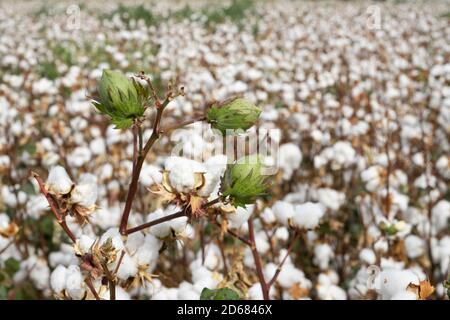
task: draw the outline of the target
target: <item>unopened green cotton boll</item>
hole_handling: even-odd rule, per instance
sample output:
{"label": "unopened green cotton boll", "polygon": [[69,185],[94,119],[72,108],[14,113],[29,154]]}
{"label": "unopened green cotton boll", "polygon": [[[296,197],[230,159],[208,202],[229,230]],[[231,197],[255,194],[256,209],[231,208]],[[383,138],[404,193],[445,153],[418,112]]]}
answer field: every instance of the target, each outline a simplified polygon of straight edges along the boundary
{"label": "unopened green cotton boll", "polygon": [[261,109],[246,100],[241,98],[236,99],[217,105],[213,105],[207,112],[207,120],[213,128],[220,130],[224,135],[227,130],[246,130],[253,126],[259,118],[261,111]]}
{"label": "unopened green cotton boll", "polygon": [[223,197],[229,197],[234,205],[243,207],[247,204],[253,203],[257,197],[265,194],[268,186],[267,179],[269,177],[263,174],[264,168],[262,156],[253,155],[251,156],[247,156],[240,159],[235,163],[228,166],[222,179],[221,184],[221,192]]}
{"label": "unopened green cotton boll", "polygon": [[118,71],[104,70],[102,76],[99,87],[99,101],[92,101],[97,110],[102,114],[110,116],[113,124],[115,124],[117,129],[124,129],[128,128],[133,124],[134,120],[144,115],[144,105],[146,97],[141,85],[124,75]]}

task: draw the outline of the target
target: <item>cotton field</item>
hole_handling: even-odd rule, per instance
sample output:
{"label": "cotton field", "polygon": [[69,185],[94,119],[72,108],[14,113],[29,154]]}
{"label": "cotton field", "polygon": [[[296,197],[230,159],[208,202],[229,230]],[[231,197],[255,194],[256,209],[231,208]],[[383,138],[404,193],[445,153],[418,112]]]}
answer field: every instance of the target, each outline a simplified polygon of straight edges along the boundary
{"label": "cotton field", "polygon": [[61,299],[220,300],[224,299],[339,300],[446,300],[450,299],[450,7],[448,1],[258,1],[254,0],[212,1],[38,1],[8,0],[0,2],[0,299]]}

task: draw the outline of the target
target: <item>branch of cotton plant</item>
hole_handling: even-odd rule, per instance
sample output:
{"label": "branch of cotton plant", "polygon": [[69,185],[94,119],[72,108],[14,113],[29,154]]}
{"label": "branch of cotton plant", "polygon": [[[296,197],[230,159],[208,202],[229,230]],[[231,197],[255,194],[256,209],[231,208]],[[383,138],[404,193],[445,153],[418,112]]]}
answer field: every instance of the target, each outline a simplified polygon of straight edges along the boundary
{"label": "branch of cotton plant", "polygon": [[[163,223],[183,216],[187,215],[187,213],[185,209],[184,209],[169,215],[143,224],[133,228],[127,229],[124,234],[124,235],[128,235],[137,232],[155,225]],[[220,202],[220,197],[209,202],[202,206],[202,208],[206,208]]]}
{"label": "branch of cotton plant", "polygon": [[154,144],[160,137],[160,125],[162,117],[163,112],[165,108],[171,100],[171,95],[168,95],[162,104],[157,104],[157,110],[153,125],[153,130],[151,135],[145,146],[140,154],[138,154],[137,160],[132,175],[132,179],[129,188],[124,209],[122,216],[120,227],[120,232],[122,235],[126,235],[129,216],[134,198],[137,192],[138,182],[141,170],[145,159],[148,153]]}
{"label": "branch of cotton plant", "polygon": [[55,199],[49,194],[45,188],[44,183],[38,174],[32,171],[32,175],[36,180],[39,186],[40,192],[45,196],[48,203],[52,211],[56,218],[58,223],[72,241],[74,243],[76,242],[76,238],[69,228],[68,227],[66,222],[62,215],[60,213]]}
{"label": "branch of cotton plant", "polygon": [[207,118],[204,115],[200,115],[188,120],[169,126],[166,127],[161,129],[161,132],[165,134],[177,129],[181,128],[188,125],[195,123],[196,122],[203,121]]}
{"label": "branch of cotton plant", "polygon": [[101,300],[100,296],[99,296],[94,287],[92,283],[92,281],[90,277],[88,276],[85,280],[85,282],[88,287],[94,296],[96,300]]}
{"label": "branch of cotton plant", "polygon": [[268,283],[268,290],[270,290],[271,286],[275,283],[280,273],[285,262],[291,253],[295,243],[298,238],[300,234],[298,231],[296,231],[292,240],[291,241],[285,256],[284,257],[278,266],[275,273],[272,278]]}
{"label": "branch of cotton plant", "polygon": [[110,294],[110,300],[116,300],[116,294],[115,281],[115,277],[109,270],[105,262],[102,262],[101,265],[104,272],[106,276],[108,283]]}
{"label": "branch of cotton plant", "polygon": [[[232,230],[228,228],[226,230],[228,234],[236,238],[244,243],[249,246],[251,246],[251,242],[249,240],[242,236],[238,234]],[[213,222],[220,228],[221,228],[221,224],[216,220]]]}
{"label": "branch of cotton plant", "polygon": [[253,256],[258,277],[260,283],[263,296],[264,300],[269,300],[269,287],[266,281],[265,280],[262,268],[261,259],[256,247],[254,232],[253,219],[249,218],[247,222],[248,226],[249,239],[250,243],[250,248]]}

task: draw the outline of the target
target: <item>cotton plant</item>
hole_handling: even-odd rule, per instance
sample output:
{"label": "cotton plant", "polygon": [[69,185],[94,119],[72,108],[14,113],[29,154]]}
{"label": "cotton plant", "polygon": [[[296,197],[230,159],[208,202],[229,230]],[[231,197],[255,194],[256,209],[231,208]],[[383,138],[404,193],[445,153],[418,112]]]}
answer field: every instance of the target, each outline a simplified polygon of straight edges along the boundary
{"label": "cotton plant", "polygon": [[[103,234],[97,234],[93,231],[99,226],[104,229],[108,226],[103,216],[108,215],[108,210],[118,212],[115,208],[103,208],[96,204],[98,195],[97,178],[91,174],[82,174],[75,183],[63,166],[52,167],[45,182],[34,172],[34,176],[40,189],[57,221],[73,243],[74,254],[78,259],[78,264],[58,265],[51,275],[51,285],[56,297],[63,299],[113,299],[131,297],[125,290],[151,285],[157,275],[153,274],[161,252],[173,243],[180,245],[184,239],[195,237],[191,224],[203,220],[211,220],[220,227],[222,236],[226,233],[247,244],[247,257],[253,257],[259,277],[260,293],[265,299],[269,298],[269,291],[277,276],[267,280],[263,277],[260,254],[265,254],[269,246],[261,231],[255,233],[252,221],[253,205],[257,198],[267,194],[268,176],[264,174],[265,166],[263,158],[259,155],[245,156],[231,163],[227,163],[227,157],[220,155],[211,157],[203,163],[181,157],[172,156],[166,159],[160,174],[143,162],[157,140],[163,136],[166,130],[161,124],[164,110],[175,97],[184,93],[169,90],[162,102],[157,95],[150,79],[143,74],[130,79],[117,71],[105,70],[100,81],[99,97],[92,101],[98,113],[108,116],[117,129],[132,130],[133,140],[131,179],[119,227],[106,229]],[[200,118],[225,135],[250,128],[258,119],[261,110],[246,100],[239,98],[215,104],[205,111],[205,116]],[[137,191],[142,168],[151,178],[151,183],[146,183],[149,194],[156,195],[165,206],[153,212],[139,225],[129,227],[129,219]],[[240,286],[239,294],[245,297],[250,286],[250,282],[239,285],[231,280],[232,274],[212,277],[223,281],[204,282],[203,277],[195,277],[202,267],[193,271],[193,284],[181,283],[178,297],[183,298],[200,297],[203,287],[213,286],[223,290],[229,285],[233,287]],[[291,218],[297,228],[311,229],[316,227],[323,214],[323,209],[317,205],[307,203],[295,209],[299,212]],[[152,132],[144,144],[143,126],[146,109],[155,108]],[[247,222],[248,239],[233,232]],[[196,118],[171,127],[172,130],[200,120]],[[299,163],[301,159],[298,149],[293,146],[295,153],[294,162]],[[78,223],[77,232],[72,232],[71,226]],[[280,263],[281,270],[285,257]]]}

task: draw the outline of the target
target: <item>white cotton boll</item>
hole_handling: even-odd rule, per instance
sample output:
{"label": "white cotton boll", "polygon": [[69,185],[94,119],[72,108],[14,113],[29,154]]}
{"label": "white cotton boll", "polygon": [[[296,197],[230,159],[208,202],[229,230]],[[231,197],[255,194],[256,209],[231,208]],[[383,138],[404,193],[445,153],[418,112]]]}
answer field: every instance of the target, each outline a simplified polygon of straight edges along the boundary
{"label": "white cotton boll", "polygon": [[165,168],[169,173],[169,179],[171,186],[179,192],[187,193],[193,190],[196,182],[196,173],[206,173],[207,171],[205,167],[201,164],[193,160],[188,159],[180,157],[168,157],[165,163]]}
{"label": "white cotton boll", "polygon": [[433,207],[431,221],[434,234],[436,234],[443,230],[447,229],[449,225],[450,213],[450,202],[446,200],[441,200]]}
{"label": "white cotton boll", "polygon": [[97,155],[102,155],[106,153],[106,146],[105,141],[103,137],[98,137],[90,142],[89,145],[92,154]]}
{"label": "white cotton boll", "polygon": [[275,232],[275,236],[278,240],[283,241],[287,241],[289,237],[289,230],[285,227],[279,227]]}
{"label": "white cotton boll", "polygon": [[379,187],[381,183],[380,174],[382,168],[378,166],[372,166],[361,172],[361,178],[366,185],[366,189],[373,192],[374,191]]}
{"label": "white cotton boll", "polygon": [[314,257],[313,261],[315,265],[320,266],[318,267],[322,270],[328,269],[330,260],[334,257],[334,254],[331,248],[328,244],[319,244],[315,246],[314,251]]}
{"label": "white cotton boll", "polygon": [[[262,300],[264,299],[262,291],[261,285],[259,282],[254,284],[248,289],[248,291],[247,295],[249,300]],[[272,286],[269,291],[269,296],[272,300],[275,294],[275,290],[274,286]]]}
{"label": "white cotton boll", "polygon": [[90,220],[91,224],[98,226],[102,229],[106,230],[106,229],[118,226],[121,218],[122,212],[119,206],[111,207],[105,207],[101,206],[90,215]]}
{"label": "white cotton boll", "polygon": [[82,174],[79,181],[74,188],[71,193],[71,201],[80,205],[87,208],[90,208],[95,205],[97,198],[98,191],[97,186],[97,178],[91,174]]}
{"label": "white cotton boll", "polygon": [[26,204],[26,212],[28,216],[32,218],[37,219],[49,209],[49,205],[44,195],[40,194],[39,195],[35,195],[30,197],[30,198]]}
{"label": "white cotton boll", "polygon": [[375,279],[374,286],[377,292],[381,295],[383,299],[389,299],[397,293],[405,291],[410,284],[419,285],[420,280],[416,274],[409,270],[383,270]]}
{"label": "white cotton boll", "polygon": [[178,300],[199,300],[200,296],[200,295],[194,287],[193,285],[187,282],[182,282],[179,287],[177,295]]}
{"label": "white cotton boll", "polygon": [[285,226],[289,226],[289,219],[293,217],[295,213],[294,208],[294,207],[291,203],[283,201],[278,201],[273,205],[272,210],[275,216],[278,221],[279,222]]}
{"label": "white cotton boll", "polygon": [[54,166],[50,171],[46,182],[46,186],[50,192],[57,194],[65,194],[69,193],[72,189],[73,183],[66,171],[62,166]]}
{"label": "white cotton boll", "polygon": [[376,256],[373,250],[368,248],[365,248],[361,250],[359,254],[359,259],[365,263],[369,265],[372,265],[376,263]]}
{"label": "white cotton boll", "polygon": [[409,258],[412,259],[419,257],[424,254],[425,250],[425,243],[423,239],[415,235],[410,235],[405,238],[405,246],[406,252]]}
{"label": "white cotton boll", "polygon": [[91,252],[91,249],[95,241],[96,240],[86,235],[82,235],[76,242],[77,245],[79,250],[84,254]]}
{"label": "white cotton boll", "polygon": [[448,156],[442,155],[436,162],[436,167],[439,173],[444,177],[448,179],[449,177],[450,179],[450,161]]}
{"label": "white cotton boll", "polygon": [[406,291],[401,291],[392,296],[390,300],[417,300],[417,298],[416,294],[410,291],[408,291],[404,290]]}
{"label": "white cotton boll", "polygon": [[384,253],[388,251],[389,246],[388,242],[384,239],[380,239],[374,243],[374,250],[377,251]]}
{"label": "white cotton boll", "polygon": [[141,173],[139,180],[139,181],[143,186],[148,187],[149,187],[154,184],[158,184],[161,183],[162,179],[162,175],[161,170],[159,167],[151,165],[144,164]]}
{"label": "white cotton boll", "polygon": [[67,268],[66,275],[66,283],[65,285],[67,294],[73,299],[78,300],[79,300],[84,296],[85,292],[85,290],[83,284],[83,277],[80,270],[78,266],[74,265],[72,265]]}
{"label": "white cotton boll", "polygon": [[136,260],[139,265],[148,265],[151,269],[156,263],[159,255],[159,251],[162,245],[162,242],[154,236],[150,234],[145,236],[143,245],[138,249],[135,255]]}
{"label": "white cotton boll", "polygon": [[145,239],[145,235],[141,232],[136,232],[129,235],[128,235],[125,246],[130,255],[134,255],[139,248],[144,244]]}
{"label": "white cotton boll", "polygon": [[265,254],[270,248],[270,245],[267,239],[267,236],[262,232],[255,234],[255,243],[257,251],[261,254]]}
{"label": "white cotton boll", "polygon": [[161,288],[159,291],[152,295],[151,300],[177,300],[178,290],[177,288]]}
{"label": "white cotton boll", "polygon": [[92,154],[89,148],[85,147],[76,147],[68,156],[68,162],[70,166],[77,167],[77,168],[82,166],[91,160],[92,156]]}
{"label": "white cotton boll", "polygon": [[336,285],[318,285],[317,288],[317,294],[320,300],[345,300],[347,299],[347,295],[345,291],[343,289]]}
{"label": "white cotton boll", "polygon": [[332,210],[338,210],[340,206],[344,203],[345,199],[345,195],[344,194],[333,189],[327,188],[317,189],[317,198],[320,203],[326,207],[331,209]]}
{"label": "white cotton boll", "polygon": [[318,226],[320,220],[324,214],[323,206],[317,203],[307,202],[301,205],[297,205],[293,208],[295,209],[295,213],[292,219],[294,225],[299,228],[312,229]]}
{"label": "white cotton boll", "polygon": [[260,216],[264,222],[264,223],[269,224],[275,223],[276,222],[276,218],[271,208],[265,208],[261,214]]}
{"label": "white cotton boll", "polygon": [[283,179],[288,180],[292,175],[295,170],[299,168],[302,160],[302,154],[300,148],[296,145],[292,143],[288,143],[280,146],[279,151],[279,164],[283,171]]}
{"label": "white cotton boll", "polygon": [[[162,223],[158,224],[149,228],[149,232],[158,238],[162,239],[167,237],[173,235],[173,234],[178,235],[184,232],[185,230],[188,218],[184,216]],[[154,212],[147,217],[147,221],[150,221],[164,217],[177,212],[181,210],[175,206],[168,206],[165,210],[159,209]]]}
{"label": "white cotton boll", "polygon": [[63,291],[65,289],[66,285],[67,268],[61,265],[58,265],[52,273],[50,279],[50,284],[52,289],[55,293],[59,293]]}
{"label": "white cotton boll", "polygon": [[227,218],[229,222],[229,227],[238,229],[239,228],[245,223],[247,222],[253,211],[254,205],[246,205],[245,208],[240,207],[236,208],[236,212],[227,214]]}
{"label": "white cotton boll", "polygon": [[111,239],[112,244],[115,249],[118,250],[122,250],[124,247],[123,240],[122,242],[122,237],[119,232],[119,228],[109,228],[101,237],[99,243],[100,246],[104,244],[109,239]]}
{"label": "white cotton boll", "polygon": [[[133,277],[137,274],[138,270],[138,266],[136,260],[131,257],[130,257],[128,253],[125,253],[122,259],[122,261],[117,271],[117,277],[122,280],[126,280],[131,277]],[[115,268],[118,262],[117,260],[115,264],[113,267],[113,269]]]}
{"label": "white cotton boll", "polygon": [[198,194],[203,197],[208,197],[212,193],[213,193],[216,188],[219,184],[221,176],[222,176],[226,169],[227,161],[227,157],[224,155],[219,155],[209,158],[204,164],[208,171],[204,174],[205,182],[204,186],[198,191]]}

